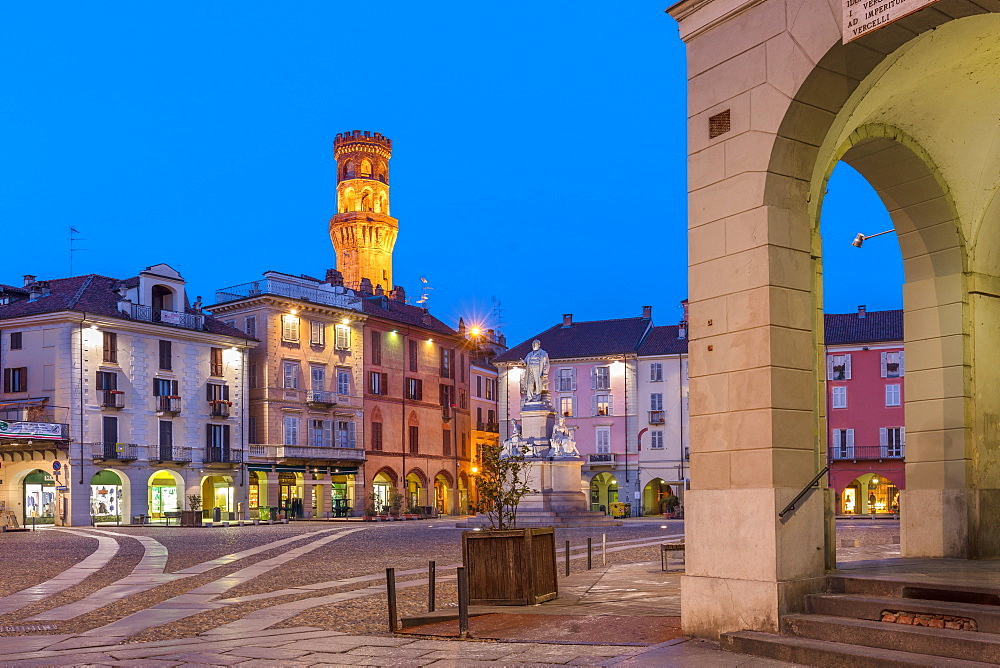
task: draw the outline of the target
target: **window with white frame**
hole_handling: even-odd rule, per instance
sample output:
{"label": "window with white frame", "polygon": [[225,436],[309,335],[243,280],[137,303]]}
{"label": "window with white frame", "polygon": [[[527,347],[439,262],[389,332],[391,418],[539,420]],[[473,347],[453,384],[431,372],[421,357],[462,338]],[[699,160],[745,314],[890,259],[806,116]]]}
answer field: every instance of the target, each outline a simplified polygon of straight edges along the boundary
{"label": "window with white frame", "polygon": [[576,389],[575,376],[575,369],[571,368],[560,368],[558,374],[558,391],[572,391]]}
{"label": "window with white frame", "polygon": [[832,387],[832,408],[837,409],[847,409],[847,387]]}
{"label": "window with white frame", "polygon": [[838,381],[851,380],[851,354],[835,354],[827,356],[828,374],[828,380]]}
{"label": "window with white frame", "polygon": [[904,361],[902,350],[895,352],[885,352],[881,353],[881,376],[884,378],[898,378],[904,375],[903,363]]}
{"label": "window with white frame", "polygon": [[298,389],[299,385],[299,362],[283,362],[283,387],[287,389]]}
{"label": "window with white frame", "polygon": [[325,345],[325,323],[318,321],[310,321],[310,343],[313,345],[321,346]]}
{"label": "window with white frame", "polygon": [[610,427],[604,427],[597,427],[595,430],[595,443],[596,453],[601,454],[611,453]]}
{"label": "window with white frame", "polygon": [[492,399],[496,398],[497,394],[497,379],[489,378],[485,378],[486,399]]}
{"label": "window with white frame", "polygon": [[600,394],[593,397],[592,414],[595,416],[608,416],[613,415],[613,397],[608,394]]}
{"label": "window with white frame", "polygon": [[310,372],[311,376],[311,384],[310,389],[314,392],[320,392],[325,391],[326,387],[325,380],[325,368],[321,366],[311,366]]}
{"label": "window with white frame", "polygon": [[663,381],[663,364],[658,362],[650,363],[650,381]]}
{"label": "window with white frame", "polygon": [[337,393],[343,395],[350,395],[351,391],[351,373],[349,369],[337,369]]}
{"label": "window with white frame", "polygon": [[256,338],[257,334],[256,323],[256,316],[246,316],[244,324],[244,331],[249,337]]}
{"label": "window with white frame", "polygon": [[651,436],[651,443],[650,445],[651,449],[663,449],[664,445],[664,434],[663,430],[653,430],[650,432]]}
{"label": "window with white frame", "polygon": [[901,406],[901,388],[900,384],[887,384],[885,387],[885,405],[888,407],[897,406]]}
{"label": "window with white frame", "polygon": [[573,396],[564,396],[560,398],[560,415],[567,417],[572,417],[576,415],[576,398]]}
{"label": "window with white frame", "polygon": [[342,448],[352,448],[356,447],[356,424],[352,421],[341,421],[337,420],[335,424],[335,446]]}
{"label": "window with white frame", "polygon": [[832,459],[852,459],[854,456],[854,429],[834,429],[832,432]]}
{"label": "window with white frame", "polygon": [[610,366],[600,366],[592,368],[592,389],[601,390],[610,390]]}
{"label": "window with white frame", "polygon": [[351,343],[351,329],[349,325],[339,324],[335,326],[335,347],[340,350],[349,350]]}
{"label": "window with white frame", "polygon": [[290,342],[299,342],[299,324],[300,322],[298,316],[290,314],[284,314],[282,317],[282,340]]}
{"label": "window with white frame", "polygon": [[902,457],[905,444],[905,429],[901,427],[880,428],[880,444],[881,456],[895,458]]}
{"label": "window with white frame", "polygon": [[283,443],[286,445],[299,445],[299,417],[295,416],[285,416],[283,420]]}
{"label": "window with white frame", "polygon": [[663,411],[663,393],[650,393],[650,411]]}

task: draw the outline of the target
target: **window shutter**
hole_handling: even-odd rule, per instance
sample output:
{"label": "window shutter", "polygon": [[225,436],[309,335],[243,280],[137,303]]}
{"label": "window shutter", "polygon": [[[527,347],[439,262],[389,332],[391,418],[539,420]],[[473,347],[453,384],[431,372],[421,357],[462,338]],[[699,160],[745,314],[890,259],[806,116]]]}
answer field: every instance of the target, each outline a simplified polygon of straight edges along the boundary
{"label": "window shutter", "polygon": [[845,379],[850,381],[851,377],[851,355],[848,353],[845,357]]}
{"label": "window shutter", "polygon": [[833,438],[833,447],[836,449],[840,449],[842,442],[842,434],[840,429],[834,429],[832,434]]}
{"label": "window shutter", "polygon": [[227,424],[222,426],[222,433],[223,441],[222,445],[224,449],[228,451],[230,447],[231,426]]}
{"label": "window shutter", "polygon": [[608,394],[608,415],[611,416],[615,415],[614,408],[614,399],[613,395]]}
{"label": "window shutter", "polygon": [[[598,414],[598,405],[597,396],[595,395],[593,396],[592,397],[592,415],[595,416]],[[592,371],[592,375],[593,377],[593,373]]]}
{"label": "window shutter", "polygon": [[[382,383],[381,388],[381,395],[388,395],[388,374],[384,372],[380,374]],[[422,386],[420,390],[422,396]]]}
{"label": "window shutter", "polygon": [[333,443],[333,426],[331,420],[322,420],[322,444],[326,447],[332,447]]}
{"label": "window shutter", "polygon": [[834,373],[833,369],[834,363],[833,356],[828,354],[827,359],[827,380],[834,380]]}
{"label": "window shutter", "polygon": [[888,444],[887,428],[880,428],[879,432],[880,446],[882,448],[886,448]]}
{"label": "window shutter", "polygon": [[[591,368],[590,371],[591,385],[591,389],[596,389],[597,383],[597,372],[596,368]],[[595,412],[596,415],[596,409]]]}
{"label": "window shutter", "polygon": [[222,388],[222,399],[227,401],[230,400],[230,389],[228,385],[223,385]]}
{"label": "window shutter", "polygon": [[[159,380],[155,378],[152,381],[152,392],[153,396],[159,396],[158,394],[159,384]],[[5,376],[5,382],[6,380],[6,374]]]}
{"label": "window shutter", "polygon": [[572,391],[577,389],[576,368],[570,368],[571,387]]}
{"label": "window shutter", "polygon": [[900,351],[899,354],[899,366],[898,368],[900,378],[904,375],[904,351]]}
{"label": "window shutter", "polygon": [[214,399],[213,394],[213,386],[211,383],[207,383],[209,384],[206,384],[206,400],[210,401]]}
{"label": "window shutter", "polygon": [[348,425],[348,447],[352,448],[356,448],[356,422],[351,421],[347,423]]}
{"label": "window shutter", "polygon": [[900,436],[899,445],[903,446],[904,444],[905,446],[905,427],[900,427],[899,430]]}
{"label": "window shutter", "polygon": [[571,399],[572,399],[572,413],[573,417],[578,415],[577,404],[577,399],[574,395]]}
{"label": "window shutter", "polygon": [[887,355],[884,351],[880,355],[881,375],[882,379],[887,377]]}
{"label": "window shutter", "polygon": [[176,396],[180,395],[179,394],[179,390],[178,381],[174,380],[169,382],[171,382],[171,395]]}
{"label": "window shutter", "polygon": [[846,429],[847,435],[847,447],[853,449],[854,445],[854,429]]}
{"label": "window shutter", "polygon": [[212,425],[205,425],[205,433],[206,439],[205,443],[207,448],[212,448]]}

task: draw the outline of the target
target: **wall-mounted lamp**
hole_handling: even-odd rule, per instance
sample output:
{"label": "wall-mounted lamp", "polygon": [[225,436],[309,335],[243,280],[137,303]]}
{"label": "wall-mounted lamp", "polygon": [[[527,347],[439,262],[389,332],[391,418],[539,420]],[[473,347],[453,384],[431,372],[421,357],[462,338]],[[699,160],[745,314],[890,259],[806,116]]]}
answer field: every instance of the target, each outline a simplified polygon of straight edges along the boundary
{"label": "wall-mounted lamp", "polygon": [[894,228],[886,231],[871,235],[865,235],[861,233],[857,234],[857,235],[852,242],[853,246],[860,248],[864,242],[868,239],[890,233],[895,232]]}

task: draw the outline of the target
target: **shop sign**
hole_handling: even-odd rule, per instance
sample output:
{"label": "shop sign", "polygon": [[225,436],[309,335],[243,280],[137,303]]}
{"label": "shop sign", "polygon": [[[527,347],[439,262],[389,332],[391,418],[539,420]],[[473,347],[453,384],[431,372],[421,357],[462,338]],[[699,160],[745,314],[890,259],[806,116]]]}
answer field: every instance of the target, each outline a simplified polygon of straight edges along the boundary
{"label": "shop sign", "polygon": [[939,0],[843,0],[843,42],[847,43],[934,3]]}
{"label": "shop sign", "polygon": [[60,440],[63,438],[62,429],[62,425],[58,423],[12,422],[0,421],[0,437],[15,438],[29,438],[47,440]]}
{"label": "shop sign", "polygon": [[184,322],[183,318],[184,314],[180,312],[162,310],[160,313],[160,320],[164,323],[181,325]]}
{"label": "shop sign", "polygon": [[69,488],[66,486],[57,486],[54,488],[58,491],[68,491]]}

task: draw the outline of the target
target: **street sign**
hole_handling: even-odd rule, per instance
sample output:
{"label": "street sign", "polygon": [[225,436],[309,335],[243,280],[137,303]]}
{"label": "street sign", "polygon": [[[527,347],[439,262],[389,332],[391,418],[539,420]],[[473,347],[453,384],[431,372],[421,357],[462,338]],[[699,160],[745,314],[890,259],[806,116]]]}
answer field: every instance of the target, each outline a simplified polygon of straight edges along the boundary
{"label": "street sign", "polygon": [[939,0],[843,0],[843,43],[847,43],[934,3]]}
{"label": "street sign", "polygon": [[62,467],[61,463],[57,460],[52,462],[52,467],[53,471],[59,471]]}
{"label": "street sign", "polygon": [[68,491],[68,487],[66,486],[57,486],[55,489],[58,491]]}

